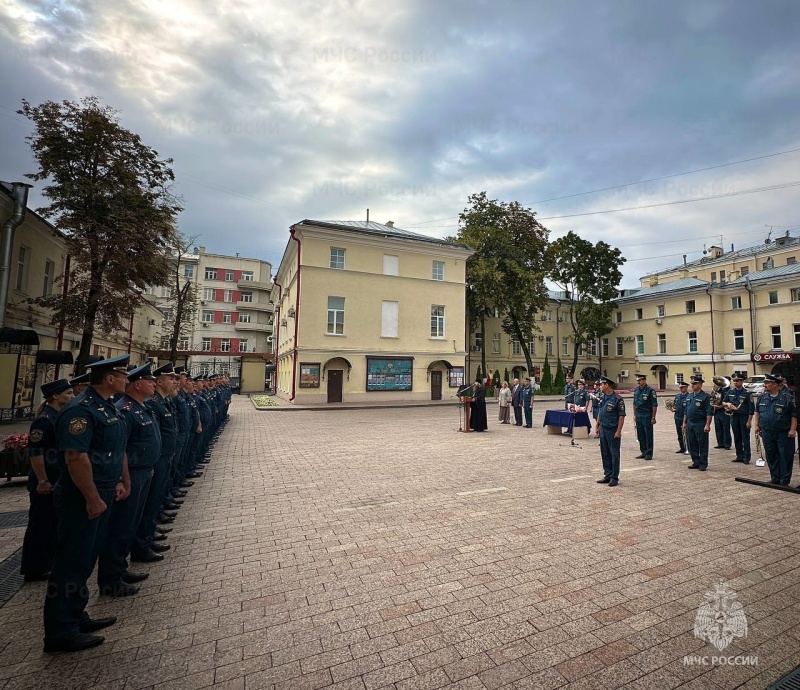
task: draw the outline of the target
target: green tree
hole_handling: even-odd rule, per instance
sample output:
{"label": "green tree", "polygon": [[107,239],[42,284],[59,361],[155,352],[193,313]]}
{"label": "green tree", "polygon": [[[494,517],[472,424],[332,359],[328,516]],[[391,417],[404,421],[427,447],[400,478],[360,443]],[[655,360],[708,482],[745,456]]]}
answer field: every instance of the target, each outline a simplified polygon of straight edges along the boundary
{"label": "green tree", "polygon": [[501,384],[501,382],[499,370],[496,369],[494,372],[492,384],[495,389],[499,388]]}
{"label": "green tree", "polygon": [[98,98],[90,97],[79,102],[47,102],[34,106],[24,99],[19,113],[33,122],[35,132],[27,138],[39,168],[37,172],[25,176],[36,181],[46,180],[42,193],[50,204],[36,210],[52,222],[66,237],[67,250],[73,258],[68,295],[55,294],[35,301],[53,310],[52,322],[57,325],[63,317],[66,326],[82,332],[81,347],[76,363],[77,370],[82,371],[90,355],[94,331],[109,332],[121,330],[143,299],[143,291],[146,285],[164,285],[168,279],[170,261],[166,251],[176,240],[175,220],[182,207],[168,189],[174,178],[170,159],[160,160],[157,152],[143,144],[139,136],[121,126],[116,111],[100,104]]}
{"label": "green tree", "polygon": [[473,248],[476,253],[467,261],[468,308],[480,310],[475,319],[481,319],[496,307],[501,314],[503,331],[520,342],[529,372],[534,368],[528,346],[531,333],[539,330],[535,320],[536,312],[545,306],[547,298],[545,283],[548,230],[535,219],[535,213],[517,202],[505,202],[488,199],[486,192],[470,195],[466,209],[460,214],[457,240]]}
{"label": "green tree", "polygon": [[553,384],[553,394],[559,394],[563,393],[564,388],[566,384],[565,378],[565,374],[563,366],[559,356],[557,363],[557,367],[555,377]]}
{"label": "green tree", "polygon": [[542,393],[545,394],[552,394],[553,382],[551,369],[549,361],[549,355],[546,354],[543,366],[540,384]]}
{"label": "green tree", "polygon": [[170,265],[170,275],[168,284],[170,288],[170,297],[161,309],[165,316],[163,327],[170,351],[169,361],[176,363],[178,347],[181,340],[187,340],[190,336],[194,319],[197,312],[198,284],[192,278],[188,278],[182,268],[181,262],[190,251],[198,236],[188,237],[179,234],[171,248],[172,261]]}
{"label": "green tree", "polygon": [[602,241],[593,244],[571,231],[549,244],[548,251],[548,278],[566,293],[568,319],[574,338],[572,373],[576,372],[580,353],[590,342],[611,332],[611,315],[617,305],[614,301],[622,276],[620,268],[626,261],[619,250]]}
{"label": "green tree", "polygon": [[476,380],[480,380],[482,383],[483,379],[483,375],[482,374],[483,370],[481,366],[481,364],[479,364],[477,369],[476,376]]}
{"label": "green tree", "polygon": [[506,383],[510,383],[509,372],[508,368],[506,367],[504,371],[504,375],[503,379]]}

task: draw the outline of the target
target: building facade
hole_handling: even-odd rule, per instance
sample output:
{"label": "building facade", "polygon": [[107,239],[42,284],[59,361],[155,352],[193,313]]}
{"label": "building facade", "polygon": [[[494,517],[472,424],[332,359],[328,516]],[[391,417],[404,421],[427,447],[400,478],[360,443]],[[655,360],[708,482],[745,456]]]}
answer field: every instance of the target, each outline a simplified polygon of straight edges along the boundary
{"label": "building facade", "polygon": [[311,404],[442,399],[451,397],[464,381],[466,353],[465,266],[471,251],[464,246],[394,228],[393,223],[305,220],[291,227],[291,235],[276,275],[277,396],[294,403]]}

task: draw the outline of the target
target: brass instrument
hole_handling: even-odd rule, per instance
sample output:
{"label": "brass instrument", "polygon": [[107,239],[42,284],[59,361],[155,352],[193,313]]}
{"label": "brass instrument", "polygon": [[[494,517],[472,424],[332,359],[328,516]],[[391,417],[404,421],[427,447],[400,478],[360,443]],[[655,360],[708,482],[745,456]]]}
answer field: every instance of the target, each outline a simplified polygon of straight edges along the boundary
{"label": "brass instrument", "polygon": [[713,407],[718,408],[722,406],[722,390],[730,387],[731,383],[730,380],[722,376],[714,376],[712,380],[714,384],[712,404]]}
{"label": "brass instrument", "polygon": [[724,411],[727,416],[734,416],[744,403],[746,399],[743,395],[740,401],[735,407],[732,403],[723,403]]}
{"label": "brass instrument", "polygon": [[664,404],[667,410],[671,412],[675,412],[675,403],[674,398],[670,398],[666,400]]}

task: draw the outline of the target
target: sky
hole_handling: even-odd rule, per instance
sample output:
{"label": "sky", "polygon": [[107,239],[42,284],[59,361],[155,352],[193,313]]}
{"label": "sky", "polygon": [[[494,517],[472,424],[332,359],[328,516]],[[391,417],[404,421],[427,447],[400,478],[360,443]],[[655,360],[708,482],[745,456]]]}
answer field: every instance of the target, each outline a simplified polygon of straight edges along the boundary
{"label": "sky", "polygon": [[[745,247],[785,233],[800,234],[800,185],[800,150],[800,4],[793,0],[566,0],[459,0],[293,0],[228,0],[222,4],[198,0],[3,0],[0,15],[0,180],[16,181],[37,168],[25,139],[33,129],[17,112],[24,97],[34,104],[95,96],[119,111],[121,123],[164,157],[174,159],[175,191],[184,199],[179,228],[209,251],[265,259],[277,268],[293,224],[305,219],[360,220],[391,221],[398,227],[437,237],[453,235],[470,195],[485,190],[490,197],[529,205],[554,239],[572,230],[587,239],[617,245],[627,259],[622,287],[634,287],[645,273],[702,257],[704,246]],[[35,208],[44,202],[35,187],[28,204]],[[596,212],[650,206],[612,213]]]}

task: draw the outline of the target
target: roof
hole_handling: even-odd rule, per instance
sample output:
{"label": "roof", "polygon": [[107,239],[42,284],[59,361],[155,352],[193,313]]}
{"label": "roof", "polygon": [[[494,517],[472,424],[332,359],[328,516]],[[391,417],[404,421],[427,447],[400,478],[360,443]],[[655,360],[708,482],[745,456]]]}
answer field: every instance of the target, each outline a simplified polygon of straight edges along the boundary
{"label": "roof", "polygon": [[[33,216],[49,227],[54,234],[61,238],[66,238],[65,233],[58,229],[49,221],[28,206],[26,208],[26,216],[29,215]],[[13,199],[13,188],[12,184],[0,180],[0,190],[4,193],[11,199]]]}
{"label": "roof", "polygon": [[729,285],[744,284],[749,281],[755,281],[780,277],[796,275],[800,274],[800,264],[794,264],[775,267],[759,271],[752,272],[735,280],[728,283]]}
{"label": "roof", "polygon": [[392,227],[373,221],[310,220],[306,219],[299,224],[333,229],[337,229],[371,235],[423,242],[444,246],[465,249],[471,251],[471,248],[463,244],[451,242],[444,239],[419,234],[396,227]]}
{"label": "roof", "polygon": [[668,281],[652,286],[643,287],[631,295],[617,299],[618,302],[636,298],[637,299],[663,293],[685,290],[688,289],[709,287],[712,283],[695,278],[685,278],[681,279]]}

